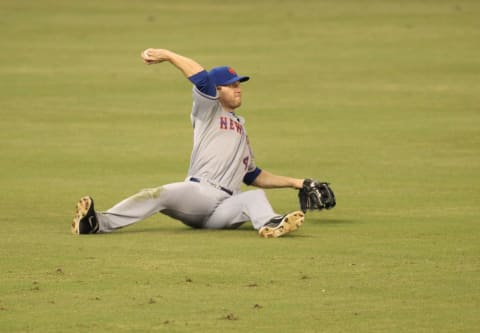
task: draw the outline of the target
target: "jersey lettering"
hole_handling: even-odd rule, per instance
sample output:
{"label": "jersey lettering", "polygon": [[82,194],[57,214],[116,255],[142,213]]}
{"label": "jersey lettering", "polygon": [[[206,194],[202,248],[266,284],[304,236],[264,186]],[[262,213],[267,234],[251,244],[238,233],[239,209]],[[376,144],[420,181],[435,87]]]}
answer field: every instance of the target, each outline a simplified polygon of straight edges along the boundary
{"label": "jersey lettering", "polygon": [[220,129],[226,130],[230,130],[235,131],[240,134],[244,133],[243,132],[243,127],[241,123],[227,117],[222,116],[218,119],[220,119]]}
{"label": "jersey lettering", "polygon": [[220,117],[220,129],[224,129],[226,130],[227,128],[228,118],[226,117]]}
{"label": "jersey lettering", "polygon": [[249,162],[249,156],[248,156],[243,159],[243,163],[245,166],[245,170],[249,169],[248,168]]}

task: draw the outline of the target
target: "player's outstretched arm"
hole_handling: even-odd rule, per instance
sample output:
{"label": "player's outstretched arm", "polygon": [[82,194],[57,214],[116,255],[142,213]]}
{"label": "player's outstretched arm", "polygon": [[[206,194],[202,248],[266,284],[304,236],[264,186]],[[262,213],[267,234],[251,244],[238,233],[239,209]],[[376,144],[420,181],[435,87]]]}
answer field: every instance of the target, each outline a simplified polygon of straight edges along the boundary
{"label": "player's outstretched arm", "polygon": [[284,176],[276,175],[264,170],[262,170],[252,184],[257,187],[264,188],[293,188],[298,189],[302,188],[304,179],[293,178]]}
{"label": "player's outstretched arm", "polygon": [[178,54],[166,49],[160,49],[148,48],[141,53],[141,56],[144,62],[149,65],[163,62],[168,61],[176,67],[188,78],[204,70],[202,66],[192,59]]}

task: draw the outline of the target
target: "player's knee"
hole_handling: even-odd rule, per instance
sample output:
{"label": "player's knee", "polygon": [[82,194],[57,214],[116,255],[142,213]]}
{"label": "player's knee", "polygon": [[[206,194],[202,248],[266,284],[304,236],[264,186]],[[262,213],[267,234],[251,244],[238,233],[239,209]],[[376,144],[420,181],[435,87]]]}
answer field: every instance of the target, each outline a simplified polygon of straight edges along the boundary
{"label": "player's knee", "polygon": [[254,190],[249,191],[246,193],[250,193],[251,196],[255,198],[262,199],[267,199],[265,191],[261,189],[256,189]]}
{"label": "player's knee", "polygon": [[161,185],[160,187],[144,189],[141,191],[140,192],[141,195],[150,199],[155,199],[159,197],[164,188]]}

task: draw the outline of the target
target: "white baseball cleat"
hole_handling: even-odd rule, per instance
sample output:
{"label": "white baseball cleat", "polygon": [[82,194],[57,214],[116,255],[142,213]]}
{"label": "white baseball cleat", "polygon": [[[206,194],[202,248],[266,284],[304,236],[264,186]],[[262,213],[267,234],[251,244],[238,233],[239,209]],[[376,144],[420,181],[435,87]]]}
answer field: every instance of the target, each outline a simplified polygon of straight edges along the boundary
{"label": "white baseball cleat", "polygon": [[304,221],[304,213],[300,211],[295,211],[272,219],[263,226],[259,231],[259,236],[266,238],[276,238],[282,236],[286,234],[294,231],[302,225]]}
{"label": "white baseball cleat", "polygon": [[86,234],[95,233],[99,231],[99,226],[94,209],[94,203],[92,197],[87,196],[80,199],[76,206],[76,210],[71,227],[71,232],[74,234]]}

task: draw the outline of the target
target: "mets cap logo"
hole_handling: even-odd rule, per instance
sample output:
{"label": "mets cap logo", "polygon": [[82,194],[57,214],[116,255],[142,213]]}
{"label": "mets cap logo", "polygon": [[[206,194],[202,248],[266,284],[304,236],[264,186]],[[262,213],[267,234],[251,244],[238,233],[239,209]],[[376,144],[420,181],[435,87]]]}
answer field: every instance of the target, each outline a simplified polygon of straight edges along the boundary
{"label": "mets cap logo", "polygon": [[227,71],[233,75],[237,75],[237,74],[233,68],[229,67],[228,69],[229,70]]}

